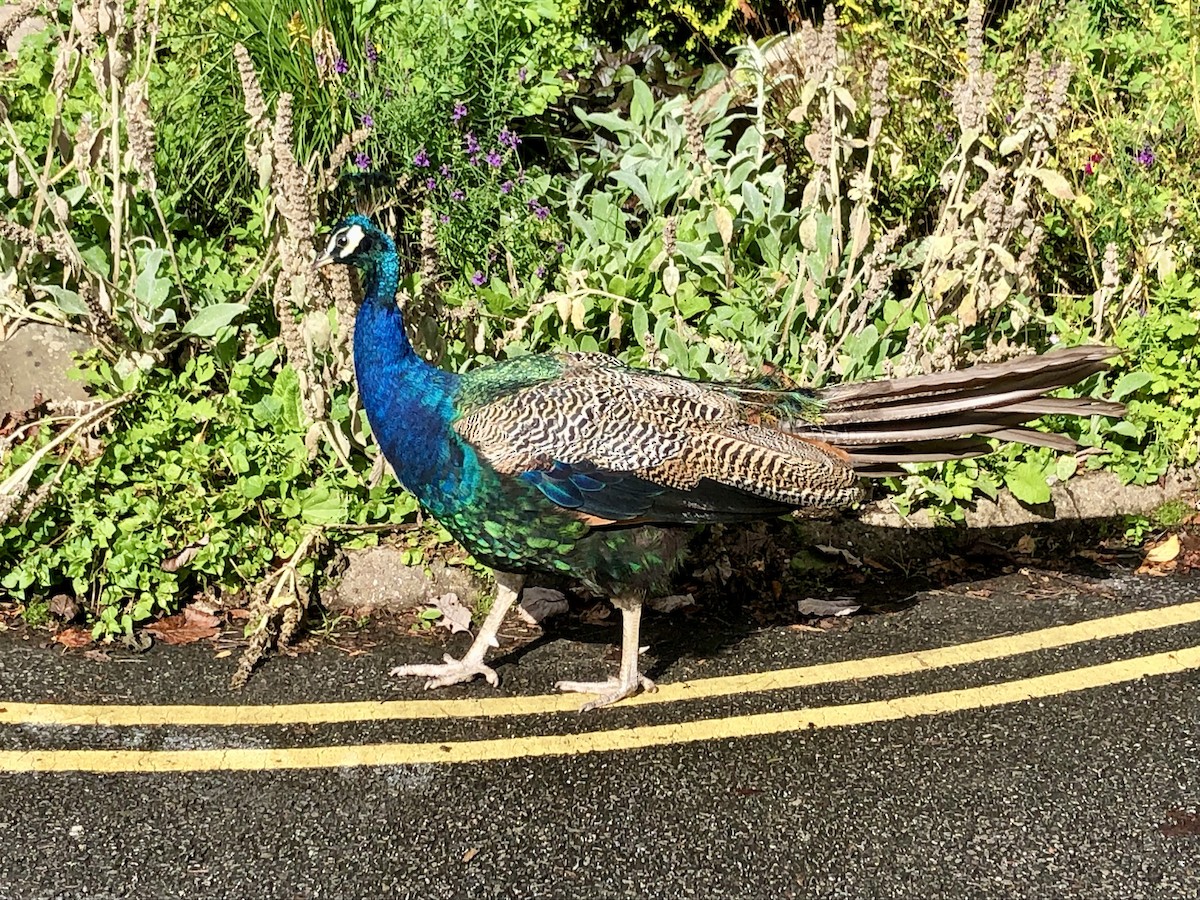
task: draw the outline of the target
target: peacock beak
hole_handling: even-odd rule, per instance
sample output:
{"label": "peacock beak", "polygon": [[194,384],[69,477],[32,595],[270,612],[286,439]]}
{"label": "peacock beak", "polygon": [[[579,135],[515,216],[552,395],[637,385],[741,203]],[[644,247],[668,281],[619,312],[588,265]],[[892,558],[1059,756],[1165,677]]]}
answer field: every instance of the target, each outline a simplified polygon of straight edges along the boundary
{"label": "peacock beak", "polygon": [[328,248],[313,261],[312,270],[316,270],[328,265],[333,264],[335,261],[334,257],[329,253]]}

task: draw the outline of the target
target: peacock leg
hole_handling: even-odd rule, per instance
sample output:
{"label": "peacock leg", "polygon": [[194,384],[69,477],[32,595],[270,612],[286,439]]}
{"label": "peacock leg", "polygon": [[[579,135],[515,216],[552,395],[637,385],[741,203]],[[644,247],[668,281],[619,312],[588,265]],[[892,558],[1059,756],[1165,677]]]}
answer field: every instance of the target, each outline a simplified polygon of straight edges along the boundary
{"label": "peacock leg", "polygon": [[461,660],[445,654],[443,664],[420,664],[397,666],[390,671],[391,676],[414,676],[428,678],[424,686],[426,690],[469,681],[481,674],[491,686],[498,686],[499,680],[497,673],[483,662],[489,648],[498,646],[497,634],[506,614],[518,597],[525,579],[524,575],[496,572],[497,593],[490,611],[481,626],[470,648]]}
{"label": "peacock leg", "polygon": [[587,711],[607,706],[637,693],[640,689],[649,692],[656,690],[655,684],[649,679],[641,675],[638,666],[640,650],[639,646],[642,599],[638,598],[614,598],[614,604],[622,611],[622,646],[620,670],[618,676],[601,682],[583,682],[561,681],[555,684],[556,689],[565,692],[590,693],[599,695],[596,699],[585,703],[581,709]]}

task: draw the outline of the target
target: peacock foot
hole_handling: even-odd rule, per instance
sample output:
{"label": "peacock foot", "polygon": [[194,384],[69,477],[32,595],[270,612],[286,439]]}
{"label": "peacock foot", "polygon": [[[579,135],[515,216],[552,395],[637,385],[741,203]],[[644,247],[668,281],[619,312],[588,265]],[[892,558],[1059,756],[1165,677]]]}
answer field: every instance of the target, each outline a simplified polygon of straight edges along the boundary
{"label": "peacock foot", "polygon": [[601,682],[584,682],[562,681],[556,682],[555,688],[563,692],[586,693],[597,694],[597,698],[586,703],[580,709],[584,712],[605,707],[638,693],[639,691],[654,692],[657,688],[653,681],[637,673],[634,678],[623,680],[615,677]]}
{"label": "peacock foot", "polygon": [[390,670],[390,676],[411,676],[428,678],[423,687],[428,690],[470,681],[477,676],[482,676],[493,687],[498,686],[499,678],[496,671],[479,661],[470,660],[469,656],[459,661],[446,653],[443,664],[419,664],[398,666]]}

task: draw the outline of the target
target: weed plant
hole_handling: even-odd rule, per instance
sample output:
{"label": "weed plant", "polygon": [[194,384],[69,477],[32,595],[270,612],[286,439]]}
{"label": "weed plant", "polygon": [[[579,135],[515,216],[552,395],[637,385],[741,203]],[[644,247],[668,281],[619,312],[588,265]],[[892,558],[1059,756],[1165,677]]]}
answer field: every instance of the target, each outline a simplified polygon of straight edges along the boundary
{"label": "weed plant", "polygon": [[[980,3],[881,4],[840,24],[834,11],[780,39],[743,38],[727,65],[692,72],[648,46],[588,52],[576,7],[540,1],[301,3],[289,9],[243,0],[213,5],[81,0],[43,13],[51,23],[1,69],[0,166],[8,193],[0,219],[0,324],[7,332],[29,321],[57,322],[91,332],[97,345],[78,366],[96,399],[82,404],[35,404],[0,421],[0,592],[41,621],[55,591],[79,596],[96,636],[116,637],[198,593],[251,606],[251,647],[238,681],[267,645],[293,635],[329,548],[406,527],[412,563],[447,546],[444,532],[416,525],[415,505],[386,473],[356,400],[349,347],[356,296],[344,270],[309,271],[323,225],[365,202],[400,239],[409,263],[401,294],[423,351],[452,368],[550,347],[611,352],[637,364],[713,378],[755,378],[763,369],[806,384],[937,369],[1088,340],[1112,340],[1127,352],[1119,370],[1082,388],[1129,401],[1128,419],[1070,424],[1085,449],[1073,457],[1012,445],[988,458],[918,468],[892,485],[902,511],[925,505],[952,519],[969,503],[1006,489],[1028,504],[1046,501],[1051,483],[1101,465],[1142,483],[1198,456],[1200,285],[1196,284],[1198,36],[1186,3],[1128,2],[1116,16],[1082,0],[1055,3],[1044,34],[1034,28],[1038,5],[1017,5],[987,21]],[[721,25],[721,40],[745,27],[733,13]]]}

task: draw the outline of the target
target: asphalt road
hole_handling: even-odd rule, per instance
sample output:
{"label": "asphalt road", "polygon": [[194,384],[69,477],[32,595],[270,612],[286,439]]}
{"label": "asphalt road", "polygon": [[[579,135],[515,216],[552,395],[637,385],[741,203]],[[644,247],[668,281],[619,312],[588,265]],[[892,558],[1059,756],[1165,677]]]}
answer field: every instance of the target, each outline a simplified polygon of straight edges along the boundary
{"label": "asphalt road", "polygon": [[387,679],[391,664],[440,657],[441,642],[375,631],[268,664],[239,696],[225,688],[236,659],[199,645],[98,662],[40,644],[38,636],[0,633],[0,898],[233,897],[280,898],[404,897],[1071,898],[1196,898],[1200,891],[1200,579],[1088,578],[1032,572],[924,594],[902,612],[858,617],[831,631],[728,626],[676,613],[649,617],[647,667],[664,689],[636,703],[581,716],[548,690],[556,678],[599,676],[610,664],[615,625],[572,626],[499,656],[500,690],[480,684],[446,690],[433,704],[418,684]]}

